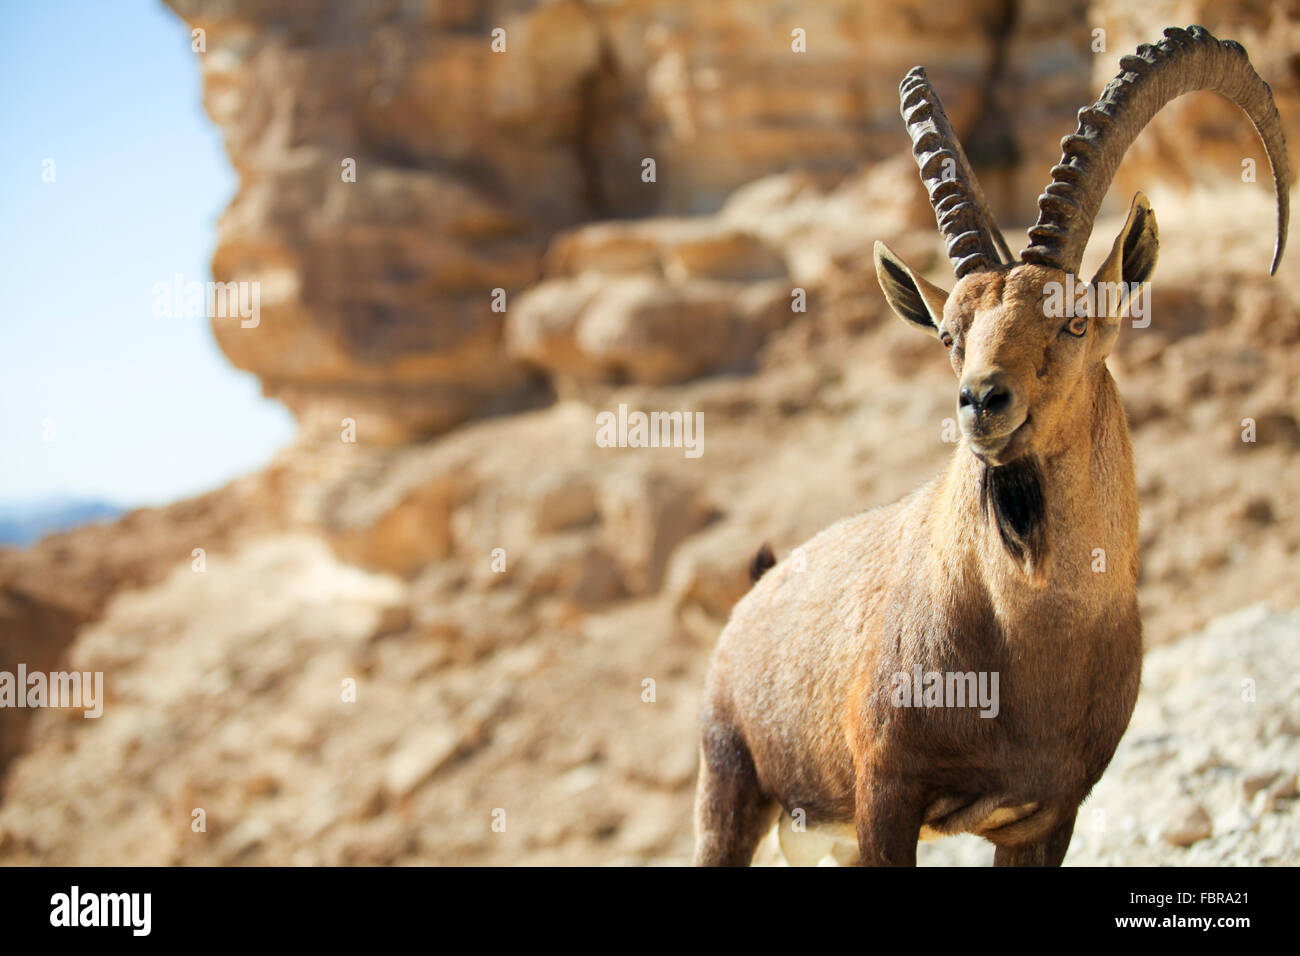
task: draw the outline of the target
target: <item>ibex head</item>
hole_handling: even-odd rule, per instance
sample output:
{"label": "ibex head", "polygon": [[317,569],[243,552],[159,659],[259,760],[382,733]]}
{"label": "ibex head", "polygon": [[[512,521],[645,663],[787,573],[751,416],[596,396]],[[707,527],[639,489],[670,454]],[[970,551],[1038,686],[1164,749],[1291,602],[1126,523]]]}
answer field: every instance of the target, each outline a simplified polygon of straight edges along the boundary
{"label": "ibex head", "polygon": [[919,66],[900,85],[903,118],[958,282],[950,294],[927,280],[877,241],[874,253],[878,277],[888,303],[902,318],[941,339],[959,379],[958,417],[969,448],[989,465],[1003,465],[1029,454],[1048,456],[1069,445],[1092,406],[1092,391],[1136,290],[1152,276],[1159,246],[1155,219],[1147,199],[1139,192],[1107,258],[1087,288],[1074,280],[1098,210],[1126,150],[1158,110],[1181,93],[1212,89],[1233,100],[1249,115],[1264,142],[1272,168],[1278,204],[1278,232],[1272,268],[1275,272],[1285,246],[1289,208],[1289,167],[1281,124],[1268,85],[1256,74],[1239,43],[1215,40],[1203,27],[1164,30],[1165,39],[1120,59],[1121,73],[1107,85],[1096,104],[1080,111],[1078,131],[1062,140],[1063,156],[1039,202],[1040,214],[1018,263],[1013,260],[939,99]]}

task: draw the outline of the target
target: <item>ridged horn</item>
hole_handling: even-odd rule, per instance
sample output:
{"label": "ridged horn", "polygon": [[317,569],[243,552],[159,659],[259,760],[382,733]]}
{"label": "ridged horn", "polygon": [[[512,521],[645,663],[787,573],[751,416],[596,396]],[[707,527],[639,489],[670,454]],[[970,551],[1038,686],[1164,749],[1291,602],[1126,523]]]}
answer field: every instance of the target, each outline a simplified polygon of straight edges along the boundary
{"label": "ridged horn", "polygon": [[924,67],[913,67],[900,84],[900,110],[913,144],[913,151],[955,274],[959,279],[973,272],[987,270],[1011,262],[1013,258],[988,206],[974,173],[937,94],[926,77]]}
{"label": "ridged horn", "polygon": [[1264,144],[1272,170],[1277,198],[1277,238],[1271,272],[1275,273],[1285,247],[1289,218],[1289,167],[1284,133],[1269,85],[1254,71],[1242,46],[1233,40],[1218,40],[1201,26],[1165,29],[1161,42],[1140,45],[1135,54],[1120,57],[1121,73],[1108,83],[1096,104],[1080,111],[1078,131],[1062,139],[1063,159],[1051,170],[1052,180],[1038,201],[1040,212],[1036,225],[1029,230],[1030,245],[1022,252],[1022,261],[1057,267],[1071,274],[1077,271],[1103,199],[1128,148],[1151,119],[1163,106],[1184,93],[1200,90],[1214,90],[1237,104],[1250,118]]}

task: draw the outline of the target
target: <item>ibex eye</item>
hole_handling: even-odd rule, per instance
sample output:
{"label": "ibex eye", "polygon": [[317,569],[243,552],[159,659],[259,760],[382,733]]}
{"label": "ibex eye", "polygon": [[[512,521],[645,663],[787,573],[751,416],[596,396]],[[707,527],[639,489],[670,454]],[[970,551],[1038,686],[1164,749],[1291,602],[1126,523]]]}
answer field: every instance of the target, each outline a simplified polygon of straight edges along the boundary
{"label": "ibex eye", "polygon": [[1088,325],[1088,316],[1080,316],[1071,319],[1065,326],[1063,330],[1076,337],[1082,337],[1086,334]]}
{"label": "ibex eye", "polygon": [[951,348],[954,342],[952,335],[946,332],[942,332],[940,335],[940,340],[945,348]]}

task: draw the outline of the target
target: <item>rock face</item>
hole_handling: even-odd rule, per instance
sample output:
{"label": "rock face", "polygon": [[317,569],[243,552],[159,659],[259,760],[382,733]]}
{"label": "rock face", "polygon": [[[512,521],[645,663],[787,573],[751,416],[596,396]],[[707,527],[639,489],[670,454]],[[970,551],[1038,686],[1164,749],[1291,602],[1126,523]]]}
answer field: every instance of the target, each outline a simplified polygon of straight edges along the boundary
{"label": "rock face", "polygon": [[710,221],[682,223],[677,230],[660,220],[642,226],[615,224],[586,227],[557,240],[553,250],[557,274],[525,293],[509,317],[507,339],[509,353],[546,369],[562,392],[572,383],[631,381],[660,384],[685,381],[710,372],[745,369],[768,335],[795,315],[792,307],[799,292],[788,279],[784,258],[754,234]]}
{"label": "rock face", "polygon": [[[223,132],[241,187],[221,223],[214,278],[260,283],[260,322],[246,329],[238,319],[214,318],[216,337],[231,362],[260,376],[265,392],[288,403],[310,435],[334,435],[348,417],[364,443],[393,443],[443,431],[465,418],[537,404],[548,394],[536,364],[584,376],[628,367],[636,380],[670,381],[747,362],[771,326],[776,289],[739,296],[726,282],[785,273],[779,259],[746,233],[683,229],[606,236],[601,258],[665,252],[672,282],[620,282],[593,296],[576,286],[532,294],[508,350],[502,346],[506,310],[541,274],[547,243],[557,230],[592,219],[715,211],[733,189],[769,173],[794,167],[840,174],[907,148],[897,111],[896,84],[910,65],[927,62],[960,129],[992,130],[970,144],[996,198],[1035,195],[1020,171],[1042,177],[1064,122],[1087,88],[1080,1],[1068,5],[982,0],[865,8],[855,0],[806,3],[583,2],[318,0],[273,4],[252,0],[168,0],[203,37],[204,104]],[[602,244],[588,236],[568,239],[556,256],[566,262],[576,247]],[[1017,91],[1028,82],[1036,92],[1026,106]],[[695,327],[704,331],[681,356]]]}
{"label": "rock face", "polygon": [[[725,223],[669,220],[565,230],[593,220],[716,212],[734,189],[790,168],[836,177],[907,150],[898,116],[897,83],[911,65],[926,64],[997,211],[1008,225],[1028,222],[1074,116],[1115,72],[1117,56],[1189,15],[1184,5],[993,0],[865,6],[855,0],[729,2],[526,0],[396,2],[168,0],[203,37],[202,65],[207,111],[222,129],[241,188],[222,219],[214,278],[260,283],[260,322],[214,318],[215,334],[226,355],[296,413],[307,436],[331,437],[350,418],[362,443],[395,443],[442,432],[466,418],[537,405],[555,385],[603,379],[663,382],[745,367],[790,302],[790,263],[761,236]],[[1243,158],[1267,165],[1230,106],[1207,94],[1176,103],[1141,141],[1119,179],[1125,196],[1152,181],[1240,180]],[[1248,43],[1256,63],[1275,83],[1284,116],[1296,131],[1295,27],[1254,2],[1206,19]],[[1241,189],[1268,189],[1267,168]],[[620,274],[596,288],[587,271]],[[914,173],[901,194],[919,200]]]}

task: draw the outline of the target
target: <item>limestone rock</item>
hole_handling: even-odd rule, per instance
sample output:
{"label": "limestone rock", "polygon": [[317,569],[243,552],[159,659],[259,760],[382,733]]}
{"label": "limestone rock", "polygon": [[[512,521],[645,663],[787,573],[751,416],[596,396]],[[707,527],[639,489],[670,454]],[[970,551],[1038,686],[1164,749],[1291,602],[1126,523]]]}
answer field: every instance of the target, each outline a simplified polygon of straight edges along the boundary
{"label": "limestone rock", "polygon": [[1172,809],[1170,818],[1162,829],[1160,835],[1165,842],[1177,847],[1186,847],[1210,837],[1213,832],[1213,822],[1204,807],[1193,801],[1184,801]]}
{"label": "limestone rock", "polygon": [[635,595],[656,592],[662,582],[671,552],[684,538],[703,525],[712,515],[712,507],[700,493],[666,474],[651,472],[645,475],[615,476],[600,488],[600,508],[608,542],[623,569],[629,591]]}

